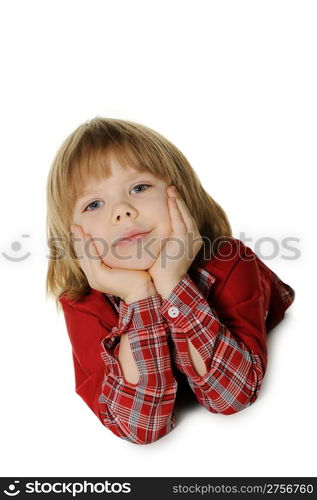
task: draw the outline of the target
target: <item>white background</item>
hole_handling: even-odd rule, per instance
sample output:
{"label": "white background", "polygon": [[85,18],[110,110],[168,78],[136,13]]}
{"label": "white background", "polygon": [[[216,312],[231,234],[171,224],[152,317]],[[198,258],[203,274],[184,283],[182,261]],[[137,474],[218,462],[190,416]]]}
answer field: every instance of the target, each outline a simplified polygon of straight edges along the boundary
{"label": "white background", "polygon": [[[1,82],[1,253],[1,449],[1,476],[303,476],[316,475],[316,362],[317,334],[315,320],[316,274],[314,257],[316,249],[315,195],[316,145],[316,3],[312,1],[213,1],[209,0],[111,1],[29,1],[2,2],[0,12]],[[252,250],[261,238],[275,238],[277,255],[269,260],[273,244],[265,243],[259,247],[264,262],[296,290],[296,298],[282,323],[269,334],[269,366],[257,402],[246,410],[231,416],[212,414],[198,405],[178,413],[177,428],[154,444],[136,445],[122,440],[106,429],[75,392],[71,349],[63,316],[56,313],[54,302],[45,299],[45,280],[48,261],[45,228],[46,206],[46,178],[56,150],[67,135],[82,122],[97,115],[132,120],[155,129],[183,150],[205,187],[227,212],[235,237],[248,237]],[[284,238],[295,238],[289,245],[297,249],[297,254],[284,248]],[[7,257],[20,257],[30,252],[24,261],[14,262]]]}

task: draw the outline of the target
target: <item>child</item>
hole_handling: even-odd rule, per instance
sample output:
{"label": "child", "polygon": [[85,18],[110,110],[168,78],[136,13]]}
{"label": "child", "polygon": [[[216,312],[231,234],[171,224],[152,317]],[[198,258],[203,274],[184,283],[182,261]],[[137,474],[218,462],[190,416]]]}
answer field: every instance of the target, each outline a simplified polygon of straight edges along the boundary
{"label": "child", "polygon": [[48,177],[47,190],[47,233],[51,247],[47,278],[47,292],[55,297],[57,306],[62,307],[71,344],[75,375],[76,391],[106,427],[119,437],[138,444],[151,443],[165,435],[175,427],[174,406],[177,390],[188,384],[198,402],[211,412],[229,415],[247,408],[257,399],[267,365],[267,333],[283,319],[286,309],[294,302],[295,292],[261,261],[251,249],[233,236],[226,214],[204,189],[186,158],[173,144],[153,130],[137,123],[98,117],[79,126],[65,141],[56,155]]}

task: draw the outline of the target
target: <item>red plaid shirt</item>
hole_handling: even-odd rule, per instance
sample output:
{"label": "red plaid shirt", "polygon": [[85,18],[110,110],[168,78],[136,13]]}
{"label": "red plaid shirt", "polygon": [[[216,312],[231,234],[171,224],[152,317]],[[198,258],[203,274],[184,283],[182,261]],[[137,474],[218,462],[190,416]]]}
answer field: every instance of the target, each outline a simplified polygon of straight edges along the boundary
{"label": "red plaid shirt", "polygon": [[[233,414],[251,405],[257,398],[267,366],[267,333],[283,319],[286,309],[292,304],[296,293],[259,259],[253,251],[239,240],[232,238],[230,242],[222,244],[221,252],[204,263],[203,267],[189,270],[164,301],[159,294],[137,301],[128,305],[120,298],[91,289],[89,294],[79,301],[69,300],[65,294],[60,298],[71,343],[74,364],[76,391],[106,427],[118,436],[134,443],[144,444],[153,442],[166,434],[174,428],[176,422],[173,410],[178,387],[182,377],[187,380],[199,403],[212,413]],[[132,351],[140,376],[138,384],[126,382],[118,358],[120,335],[125,331],[128,335]],[[203,377],[197,374],[190,360],[187,339],[191,341],[202,357],[207,367],[207,372]]]}

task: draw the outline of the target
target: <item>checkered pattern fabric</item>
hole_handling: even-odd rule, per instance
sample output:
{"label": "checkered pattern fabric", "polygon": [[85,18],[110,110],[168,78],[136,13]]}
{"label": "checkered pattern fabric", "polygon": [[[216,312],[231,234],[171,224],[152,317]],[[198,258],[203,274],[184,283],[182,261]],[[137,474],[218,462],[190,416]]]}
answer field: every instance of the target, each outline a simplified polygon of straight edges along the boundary
{"label": "checkered pattern fabric", "polygon": [[[173,370],[173,363],[186,378],[199,403],[212,413],[228,415],[238,412],[252,404],[258,397],[267,364],[267,332],[283,318],[286,309],[294,302],[295,292],[264,264],[252,251],[238,240],[233,240],[240,250],[233,259],[227,260],[212,258],[202,266],[185,274],[165,300],[158,294],[140,300],[128,305],[120,298],[94,290],[80,302],[70,301],[65,295],[60,297],[72,346],[76,380],[76,390],[104,425],[120,438],[139,444],[151,443],[169,433],[175,426],[174,407],[178,385]],[[118,358],[120,338],[123,333],[127,333],[132,353],[140,375],[139,383],[133,385],[125,380]],[[202,377],[196,373],[189,354],[188,341],[192,343],[205,362],[206,372]],[[172,350],[168,341],[172,340]]]}

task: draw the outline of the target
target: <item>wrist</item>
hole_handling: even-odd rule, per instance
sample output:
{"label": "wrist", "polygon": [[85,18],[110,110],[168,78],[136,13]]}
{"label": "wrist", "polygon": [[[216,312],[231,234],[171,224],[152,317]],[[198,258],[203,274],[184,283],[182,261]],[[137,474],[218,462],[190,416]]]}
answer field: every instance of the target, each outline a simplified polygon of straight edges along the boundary
{"label": "wrist", "polygon": [[157,294],[157,292],[154,285],[152,281],[150,281],[145,284],[134,291],[124,299],[124,302],[128,305],[139,300],[152,296]]}
{"label": "wrist", "polygon": [[164,281],[164,282],[158,285],[154,285],[156,286],[157,294],[158,292],[161,296],[164,301],[170,294],[174,289],[178,283],[182,280],[182,277],[174,277]]}

